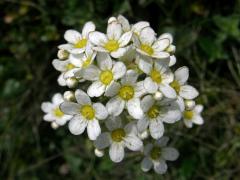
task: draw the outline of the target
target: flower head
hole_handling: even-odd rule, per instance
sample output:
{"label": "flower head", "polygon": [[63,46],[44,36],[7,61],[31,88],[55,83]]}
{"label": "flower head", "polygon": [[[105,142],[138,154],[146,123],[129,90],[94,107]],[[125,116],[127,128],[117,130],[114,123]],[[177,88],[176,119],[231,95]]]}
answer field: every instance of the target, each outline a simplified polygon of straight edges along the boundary
{"label": "flower head", "polygon": [[203,109],[203,106],[201,105],[197,105],[191,110],[184,110],[183,113],[183,119],[184,123],[188,128],[192,128],[193,124],[202,125],[204,122],[203,117],[202,119],[201,113]]}

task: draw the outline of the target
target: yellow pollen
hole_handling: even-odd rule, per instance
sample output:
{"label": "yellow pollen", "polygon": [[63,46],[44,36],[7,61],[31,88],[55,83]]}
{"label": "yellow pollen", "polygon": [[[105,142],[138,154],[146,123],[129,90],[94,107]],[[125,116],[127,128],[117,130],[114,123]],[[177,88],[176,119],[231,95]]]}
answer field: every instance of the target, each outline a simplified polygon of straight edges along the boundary
{"label": "yellow pollen", "polygon": [[59,109],[61,108],[58,107],[54,109],[54,115],[57,117],[61,117],[65,114]]}
{"label": "yellow pollen", "polygon": [[125,131],[123,130],[125,129],[119,128],[114,130],[111,132],[111,134],[112,140],[116,142],[121,142],[126,135]]}
{"label": "yellow pollen", "polygon": [[183,114],[184,118],[188,120],[191,120],[192,119],[194,115],[193,111],[185,110]]}
{"label": "yellow pollen", "polygon": [[174,89],[175,89],[176,92],[179,93],[181,85],[180,87],[180,84],[177,82],[179,81],[174,80],[171,84],[170,82],[170,86]]}
{"label": "yellow pollen", "polygon": [[152,69],[151,73],[150,71],[150,76],[154,82],[159,83],[157,84],[161,83],[162,79],[160,72],[155,69]]}
{"label": "yellow pollen", "polygon": [[105,85],[109,85],[113,79],[113,73],[109,70],[105,70],[107,71],[102,71],[100,74],[100,81]]}
{"label": "yellow pollen", "polygon": [[153,147],[153,148],[150,153],[151,158],[154,160],[156,160],[160,158],[161,154],[161,149],[158,147]]}
{"label": "yellow pollen", "polygon": [[80,40],[75,44],[74,45],[75,48],[81,48],[85,47],[87,43],[87,39],[84,38]]}
{"label": "yellow pollen", "polygon": [[111,52],[115,51],[119,49],[119,45],[118,41],[114,40],[110,40],[104,45],[105,49],[106,49],[110,52]]}
{"label": "yellow pollen", "polygon": [[153,48],[150,46],[146,44],[141,44],[140,49],[145,52],[149,55],[152,55],[154,52]]}
{"label": "yellow pollen", "polygon": [[134,88],[132,86],[126,85],[124,86],[123,86],[120,88],[119,93],[118,93],[120,97],[124,100],[129,100],[133,98],[134,94]]}
{"label": "yellow pollen", "polygon": [[91,63],[91,58],[88,58],[88,59],[84,61],[82,66],[84,67],[82,68],[87,68]]}
{"label": "yellow pollen", "polygon": [[71,70],[72,69],[76,67],[72,64],[67,64],[66,67],[67,70]]}
{"label": "yellow pollen", "polygon": [[154,105],[148,110],[147,115],[152,119],[158,117],[159,113],[160,115],[160,111],[159,106],[155,105]]}
{"label": "yellow pollen", "polygon": [[87,119],[87,120],[91,120],[94,119],[95,115],[95,111],[92,107],[91,105],[85,105],[81,107],[80,111],[81,115]]}

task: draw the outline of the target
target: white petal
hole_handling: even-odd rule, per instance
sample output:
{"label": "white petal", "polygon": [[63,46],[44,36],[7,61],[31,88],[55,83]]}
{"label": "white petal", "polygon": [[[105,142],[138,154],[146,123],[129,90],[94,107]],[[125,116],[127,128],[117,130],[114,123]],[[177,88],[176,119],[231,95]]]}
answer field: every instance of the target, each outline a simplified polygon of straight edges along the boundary
{"label": "white petal", "polygon": [[120,62],[116,62],[114,65],[112,70],[114,77],[115,80],[120,78],[124,76],[126,72],[126,65],[125,67],[124,63]]}
{"label": "white petal", "polygon": [[89,96],[83,91],[79,89],[75,91],[75,97],[78,103],[82,105],[89,104],[91,104],[91,100]]}
{"label": "white petal", "polygon": [[60,93],[56,93],[52,98],[52,102],[56,105],[60,105],[64,100],[63,101],[63,97]]}
{"label": "white petal", "polygon": [[122,47],[126,46],[130,41],[132,36],[132,32],[130,31],[125,33],[120,37],[120,38],[118,42],[119,42],[119,46]]}
{"label": "white petal", "polygon": [[179,68],[175,71],[174,76],[175,74],[175,80],[181,85],[185,84],[189,77],[189,69],[185,66]]}
{"label": "white petal", "polygon": [[185,106],[183,98],[179,96],[177,96],[177,98],[176,102],[178,105],[181,112],[183,112],[185,108]]}
{"label": "white petal", "polygon": [[117,40],[121,37],[122,31],[121,24],[120,24],[115,21],[113,22],[109,24],[108,23],[107,32],[108,39],[113,40]]}
{"label": "white petal", "polygon": [[185,119],[184,118],[184,123],[187,128],[192,128],[193,126],[193,122],[191,120]]}
{"label": "white petal", "polygon": [[46,121],[50,122],[56,120],[56,116],[55,118],[52,114],[47,114],[43,116],[43,119]]}
{"label": "white petal", "polygon": [[162,174],[166,173],[168,167],[167,166],[166,162],[163,160],[158,161],[160,162],[155,162],[154,165],[154,171],[159,174]]}
{"label": "white petal", "polygon": [[64,73],[61,73],[58,78],[57,81],[60,86],[66,86],[66,81],[63,76],[64,76]]}
{"label": "white petal", "polygon": [[68,51],[71,53],[74,54],[80,54],[84,52],[85,51],[85,47],[81,48],[74,48]]}
{"label": "white petal", "polygon": [[47,113],[51,112],[54,107],[54,105],[52,103],[48,102],[44,102],[41,104],[41,108],[43,112]]}
{"label": "white petal", "polygon": [[196,105],[194,109],[194,112],[195,110],[198,114],[202,112],[203,110],[203,106],[201,105]]}
{"label": "white petal", "polygon": [[152,57],[162,59],[168,58],[170,55],[169,53],[160,51],[154,51],[154,55],[153,53]]}
{"label": "white petal", "polygon": [[83,61],[85,58],[86,60],[86,56],[83,52],[82,54],[70,54],[69,59],[71,63],[72,64],[77,67],[82,67]]}
{"label": "white petal", "polygon": [[81,34],[75,30],[67,30],[64,35],[64,39],[70,43],[74,44],[79,40],[82,38]]}
{"label": "white petal", "polygon": [[121,83],[124,84],[135,84],[137,80],[138,76],[137,72],[133,70],[128,70],[121,80]]}
{"label": "white petal", "polygon": [[150,26],[149,22],[143,21],[139,21],[141,22],[138,22],[132,26],[132,28],[133,32],[135,32],[138,36],[140,32],[143,28]]}
{"label": "white petal", "polygon": [[163,116],[164,116],[162,120],[167,123],[174,123],[179,120],[181,119],[182,115],[180,110],[176,109],[170,107],[165,113]]}
{"label": "white petal", "polygon": [[153,61],[152,59],[146,56],[143,56],[139,55],[138,57],[139,61],[138,66],[144,73],[149,74],[152,69]]}
{"label": "white petal", "polygon": [[107,38],[106,35],[100,32],[94,31],[95,32],[90,32],[89,35],[89,39],[91,42],[92,43],[95,45],[100,46],[105,46],[103,45],[107,42]]}
{"label": "white petal", "polygon": [[98,119],[103,120],[101,119],[106,119],[108,115],[108,113],[104,105],[100,103],[95,103],[94,102],[93,107],[95,110],[95,115],[97,118]]}
{"label": "white petal", "polygon": [[156,144],[161,147],[165,147],[167,144],[169,140],[169,137],[165,136],[162,137],[156,141]]}
{"label": "white petal", "polygon": [[152,167],[153,164],[151,160],[147,157],[146,157],[142,160],[141,165],[141,169],[145,172],[149,171]]}
{"label": "white petal", "polygon": [[64,61],[58,60],[59,59],[54,59],[52,63],[52,64],[56,70],[61,71],[59,72],[63,72],[67,70],[66,66],[67,66],[68,63],[69,65],[69,61],[68,60]]}
{"label": "white petal", "polygon": [[124,131],[127,133],[125,134],[129,134],[137,136],[138,135],[138,131],[136,123],[136,121],[132,121],[128,123],[127,123],[124,128]]}
{"label": "white petal", "polygon": [[153,120],[151,122],[150,120],[149,128],[151,136],[155,139],[157,139],[163,136],[164,131],[164,127],[162,122],[161,121]]}
{"label": "white petal", "polygon": [[79,104],[71,102],[63,102],[60,106],[60,110],[66,114],[71,115],[81,114],[80,113],[80,108]]}
{"label": "white petal", "polygon": [[109,154],[112,161],[117,163],[123,160],[124,156],[124,146],[123,148],[122,144],[118,143],[112,143],[112,145],[110,147]]}
{"label": "white petal", "polygon": [[100,71],[96,66],[92,65],[91,65],[86,69],[84,69],[83,74],[83,78],[87,80],[94,81],[98,80],[99,78]]}
{"label": "white petal", "polygon": [[158,84],[153,81],[150,77],[146,77],[148,78],[145,78],[144,83],[144,87],[148,93],[155,93],[158,89]]}
{"label": "white petal", "polygon": [[154,30],[150,27],[145,27],[140,33],[140,37],[139,37],[142,44],[152,45],[152,44],[155,40],[156,39]]}
{"label": "white petal", "polygon": [[179,94],[180,96],[186,99],[192,99],[196,98],[199,94],[197,90],[193,87],[189,85],[183,85],[185,86],[181,86]]}
{"label": "white petal", "polygon": [[123,31],[127,32],[125,31],[130,31],[130,25],[128,21],[124,16],[120,15],[117,17],[118,22],[122,25],[122,26]]}
{"label": "white petal", "polygon": [[107,102],[106,107],[108,111],[108,113],[114,116],[117,116],[122,113],[122,112],[124,108],[125,102],[118,97],[117,96],[112,98]]}
{"label": "white petal", "polygon": [[124,141],[127,148],[133,151],[138,151],[142,148],[143,144],[143,142],[135,135],[128,135],[128,136],[124,138]]}
{"label": "white petal", "polygon": [[174,89],[170,86],[167,84],[160,84],[159,87],[160,91],[164,94],[165,97],[173,99],[176,98],[176,93]]}
{"label": "white petal", "polygon": [[168,147],[164,147],[166,148],[162,148],[162,155],[165,160],[171,161],[175,161],[179,156],[179,152],[174,148]]}
{"label": "white petal", "polygon": [[155,41],[152,47],[155,51],[162,51],[166,49],[170,44],[170,43],[169,39],[160,39],[156,41]]}
{"label": "white petal", "polygon": [[93,31],[95,30],[95,24],[93,22],[89,21],[90,22],[85,23],[83,29],[82,30],[82,34],[84,38],[88,38],[88,34]]}
{"label": "white petal", "polygon": [[110,56],[109,57],[108,53],[100,52],[97,54],[97,61],[98,65],[101,70],[110,70],[112,67],[112,60]]}
{"label": "white petal", "polygon": [[146,88],[145,90],[143,83],[144,85],[143,81],[139,81],[141,82],[137,82],[137,84],[133,87],[135,88],[135,92],[134,97],[137,98],[138,97],[139,98],[146,94],[147,94]]}
{"label": "white petal", "polygon": [[204,122],[203,118],[199,115],[195,115],[197,116],[193,117],[192,122],[198,125],[202,125]]}
{"label": "white petal", "polygon": [[148,125],[149,125],[149,121],[147,117],[143,117],[145,118],[140,119],[137,121],[137,125],[139,132],[142,132],[147,129]]}
{"label": "white petal", "polygon": [[120,117],[118,116],[110,116],[106,122],[105,123],[106,126],[109,131],[113,131],[114,130],[122,127],[122,122]]}
{"label": "white petal", "polygon": [[116,51],[111,52],[111,56],[114,58],[120,58],[121,57],[127,52],[128,48],[126,47],[122,48],[124,47],[120,48]]}
{"label": "white petal", "polygon": [[75,47],[71,44],[62,44],[57,47],[60,49],[62,49],[68,51],[70,51]]}
{"label": "white petal", "polygon": [[111,140],[110,134],[106,132],[101,134],[97,137],[96,141],[94,141],[94,145],[96,148],[102,150],[100,149],[104,149],[109,146],[110,146]]}
{"label": "white petal", "polygon": [[137,119],[139,119],[143,117],[143,112],[141,108],[140,101],[140,99],[139,98],[135,98],[133,99],[132,99],[128,101],[126,106],[127,106],[128,113],[134,118]]}
{"label": "white petal", "polygon": [[113,81],[109,86],[107,86],[105,93],[106,96],[111,97],[115,96],[118,92],[120,88],[120,84],[116,82]]}
{"label": "white petal", "polygon": [[169,33],[165,33],[161,35],[160,35],[158,39],[168,39],[170,42],[171,45],[173,41],[173,38],[171,34]]}
{"label": "white petal", "polygon": [[108,53],[108,52],[104,47],[98,46],[97,47],[93,47],[93,51],[94,50],[98,52],[103,52]]}
{"label": "white petal", "polygon": [[70,119],[70,123],[69,121],[68,127],[71,133],[75,135],[79,135],[83,133],[87,125],[87,121],[85,120],[80,116],[76,115],[76,117],[75,115],[71,121]]}
{"label": "white petal", "polygon": [[150,95],[148,95],[144,97],[141,102],[141,107],[145,113],[146,112],[153,106],[153,105],[155,101],[154,100],[152,96]]}
{"label": "white petal", "polygon": [[176,60],[177,61],[175,56],[173,55],[172,55],[168,58],[170,58],[169,67],[174,66],[172,65],[176,64]]}
{"label": "white petal", "polygon": [[101,130],[98,120],[94,119],[95,120],[88,121],[87,130],[88,136],[90,140],[96,140],[99,135],[101,134]]}
{"label": "white petal", "polygon": [[106,86],[99,81],[96,81],[92,83],[89,87],[87,91],[88,95],[91,97],[98,97],[102,95],[104,93],[105,89]]}

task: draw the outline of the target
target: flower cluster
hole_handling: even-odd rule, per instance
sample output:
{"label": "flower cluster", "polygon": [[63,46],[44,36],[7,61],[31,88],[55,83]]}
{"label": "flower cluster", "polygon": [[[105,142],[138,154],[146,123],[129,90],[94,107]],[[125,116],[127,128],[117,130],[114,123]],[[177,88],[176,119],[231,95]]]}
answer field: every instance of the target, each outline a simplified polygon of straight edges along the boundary
{"label": "flower cluster", "polygon": [[67,91],[62,95],[58,93],[53,96],[52,102],[46,102],[42,103],[42,109],[46,114],[42,119],[52,122],[52,127],[56,128],[65,124],[69,121],[68,126],[70,132],[74,135],[82,135],[86,129],[88,137],[93,143],[95,147],[95,154],[100,157],[104,155],[104,149],[109,148],[109,153],[110,159],[114,162],[119,162],[123,160],[125,152],[134,151],[144,155],[141,165],[142,170],[146,171],[150,170],[152,166],[156,173],[162,174],[166,172],[167,168],[166,161],[173,161],[177,159],[179,155],[177,150],[171,147],[166,147],[169,138],[164,136],[165,130],[165,124],[173,124],[182,119],[185,125],[189,128],[196,124],[200,125],[204,123],[200,113],[203,109],[202,105],[196,105],[194,100],[199,94],[195,88],[187,83],[189,72],[188,68],[185,66],[179,68],[174,72],[170,69],[176,62],[176,58],[174,54],[176,48],[173,44],[173,38],[171,34],[167,33],[157,36],[148,22],[142,21],[132,25],[125,17],[120,15],[117,17],[112,17],[108,20],[108,24],[106,34],[95,30],[94,22],[88,22],[83,26],[82,33],[75,30],[67,30],[64,36],[67,43],[59,46],[58,59],[54,59],[52,63],[56,70],[61,72],[57,82],[62,86],[67,86],[73,90]]}

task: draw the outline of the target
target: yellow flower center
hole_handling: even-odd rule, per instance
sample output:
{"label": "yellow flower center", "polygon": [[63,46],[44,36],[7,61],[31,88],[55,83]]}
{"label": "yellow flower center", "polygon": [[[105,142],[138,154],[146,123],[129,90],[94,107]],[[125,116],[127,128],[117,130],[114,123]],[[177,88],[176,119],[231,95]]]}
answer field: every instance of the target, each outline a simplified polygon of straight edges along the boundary
{"label": "yellow flower center", "polygon": [[112,71],[108,70],[104,71],[103,70],[100,74],[100,81],[105,85],[109,85],[113,79],[113,75]]}
{"label": "yellow flower center", "polygon": [[116,142],[121,142],[126,135],[125,131],[123,130],[125,129],[119,128],[114,130],[111,132],[111,134],[112,140]]}
{"label": "yellow flower center", "polygon": [[184,118],[190,120],[193,118],[194,114],[194,112],[190,110],[185,110],[183,114]]}
{"label": "yellow flower center", "polygon": [[148,110],[147,115],[152,119],[158,117],[159,113],[160,115],[160,111],[159,106],[155,105],[154,105]]}
{"label": "yellow flower center", "polygon": [[150,76],[154,82],[159,83],[157,84],[161,83],[162,79],[160,72],[155,69],[152,69],[151,73],[150,71]]}
{"label": "yellow flower center", "polygon": [[174,80],[171,84],[170,82],[170,86],[178,93],[179,93],[181,85],[180,87],[180,84],[177,82],[179,81]]}
{"label": "yellow flower center", "polygon": [[156,160],[160,158],[161,154],[161,149],[158,147],[153,147],[153,148],[150,153],[150,157],[154,160]]}
{"label": "yellow flower center", "polygon": [[82,68],[87,68],[91,63],[91,58],[88,58],[88,59],[84,61],[82,66],[84,67]]}
{"label": "yellow flower center", "polygon": [[81,48],[85,47],[87,43],[87,39],[84,38],[80,40],[75,44],[74,45],[75,48]]}
{"label": "yellow flower center", "polygon": [[119,49],[119,45],[118,41],[114,40],[110,40],[105,44],[104,48],[105,46],[105,50],[106,49],[110,52],[111,52],[115,51]]}
{"label": "yellow flower center", "polygon": [[55,116],[60,118],[61,117],[65,114],[59,109],[61,108],[58,107],[54,109],[54,114]]}
{"label": "yellow flower center", "polygon": [[91,105],[85,105],[81,107],[80,112],[82,115],[82,116],[88,120],[90,120],[94,119],[95,115],[95,111]]}
{"label": "yellow flower center", "polygon": [[152,55],[154,52],[153,48],[150,46],[146,44],[141,44],[140,49],[145,52],[149,55]]}
{"label": "yellow flower center", "polygon": [[76,67],[74,65],[69,63],[69,64],[66,65],[66,69],[69,70],[73,69],[74,68]]}
{"label": "yellow flower center", "polygon": [[134,94],[134,88],[132,86],[126,85],[124,86],[122,86],[119,91],[119,96],[124,100],[129,100],[133,98]]}

